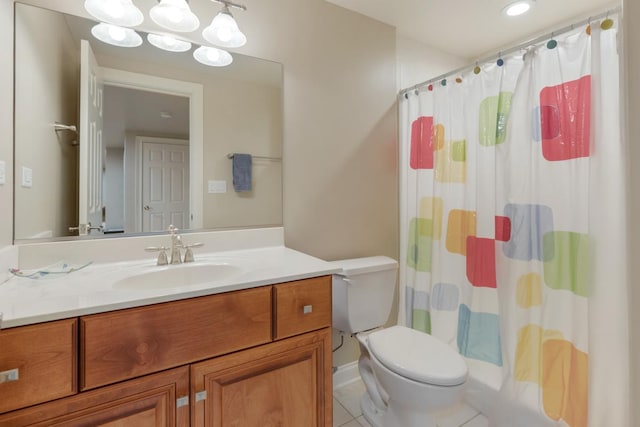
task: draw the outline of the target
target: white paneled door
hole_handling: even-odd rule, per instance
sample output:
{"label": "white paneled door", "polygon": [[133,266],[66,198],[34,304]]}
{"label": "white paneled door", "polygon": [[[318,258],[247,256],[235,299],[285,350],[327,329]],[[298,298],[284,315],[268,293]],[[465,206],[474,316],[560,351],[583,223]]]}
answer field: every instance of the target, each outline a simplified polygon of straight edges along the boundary
{"label": "white paneled door", "polygon": [[86,40],[81,40],[81,47],[80,110],[79,149],[79,170],[78,189],[79,213],[78,217],[79,223],[78,231],[81,236],[92,232],[91,227],[100,227],[102,222],[102,178],[104,151],[102,138],[103,130],[103,83],[100,70],[90,45]]}
{"label": "white paneled door", "polygon": [[143,159],[142,166],[142,231],[146,232],[153,231],[166,231],[169,225],[172,224],[180,229],[189,228],[189,151],[188,140],[184,144],[168,144],[143,141],[142,148]]}

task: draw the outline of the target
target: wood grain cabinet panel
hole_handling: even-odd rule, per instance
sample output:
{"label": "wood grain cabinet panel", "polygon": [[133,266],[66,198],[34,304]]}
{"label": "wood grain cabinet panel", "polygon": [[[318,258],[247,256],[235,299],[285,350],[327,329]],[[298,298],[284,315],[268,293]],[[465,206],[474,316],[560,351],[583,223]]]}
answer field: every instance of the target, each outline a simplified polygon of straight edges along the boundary
{"label": "wood grain cabinet panel", "polygon": [[224,427],[332,427],[331,306],[331,276],[325,276],[291,282],[92,315],[0,331],[0,427],[44,426],[173,427],[201,426]]}
{"label": "wood grain cabinet panel", "polygon": [[0,413],[71,395],[77,392],[77,319],[70,319],[29,326],[18,327],[0,331]]}
{"label": "wood grain cabinet panel", "polygon": [[191,372],[192,424],[199,427],[261,427],[268,426],[291,427],[332,427],[331,343],[330,327],[317,331],[192,365]]}
{"label": "wood grain cabinet panel", "polygon": [[34,426],[79,427],[99,426],[122,427],[188,427],[190,423],[190,413],[188,404],[180,406],[176,404],[178,398],[189,396],[189,367],[182,367],[160,373],[95,390],[6,414],[0,416],[0,427]]}
{"label": "wood grain cabinet panel", "polygon": [[209,358],[269,342],[271,338],[271,286],[263,287],[202,297],[107,313],[81,317],[80,322],[81,343],[80,348],[81,376],[81,391]]}
{"label": "wood grain cabinet panel", "polygon": [[274,339],[281,339],[309,331],[331,326],[331,309],[332,305],[331,294],[331,276],[321,277],[274,285],[275,322]]}

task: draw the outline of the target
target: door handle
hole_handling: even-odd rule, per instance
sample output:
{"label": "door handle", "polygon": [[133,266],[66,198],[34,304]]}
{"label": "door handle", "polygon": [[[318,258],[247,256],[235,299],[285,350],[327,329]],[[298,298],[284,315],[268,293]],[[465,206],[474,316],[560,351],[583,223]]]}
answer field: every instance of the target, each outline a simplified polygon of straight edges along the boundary
{"label": "door handle", "polygon": [[142,208],[146,211],[150,211],[152,208],[148,205],[146,205]]}

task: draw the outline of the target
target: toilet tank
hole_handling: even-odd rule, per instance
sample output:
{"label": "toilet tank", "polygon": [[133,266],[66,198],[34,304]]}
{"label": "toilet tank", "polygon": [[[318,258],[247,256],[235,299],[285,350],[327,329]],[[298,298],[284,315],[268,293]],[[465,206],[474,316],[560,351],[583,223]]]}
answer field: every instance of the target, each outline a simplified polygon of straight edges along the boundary
{"label": "toilet tank", "polygon": [[393,259],[383,256],[369,257],[332,261],[333,266],[341,269],[340,273],[335,273],[332,278],[333,316],[333,327],[344,332],[351,334],[375,328],[384,325],[387,321],[391,311],[397,279],[398,262]]}

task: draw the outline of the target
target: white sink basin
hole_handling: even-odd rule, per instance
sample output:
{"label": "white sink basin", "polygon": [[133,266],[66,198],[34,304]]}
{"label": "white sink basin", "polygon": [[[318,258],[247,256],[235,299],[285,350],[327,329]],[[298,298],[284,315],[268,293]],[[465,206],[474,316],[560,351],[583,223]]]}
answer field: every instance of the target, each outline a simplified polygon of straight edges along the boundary
{"label": "white sink basin", "polygon": [[223,263],[219,264],[186,264],[161,267],[155,270],[129,276],[116,282],[113,287],[117,289],[136,290],[144,290],[170,288],[183,287],[197,285],[212,284],[220,280],[225,279],[243,272],[241,268],[237,266]]}

